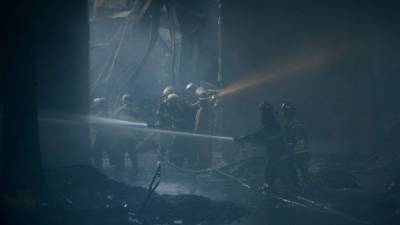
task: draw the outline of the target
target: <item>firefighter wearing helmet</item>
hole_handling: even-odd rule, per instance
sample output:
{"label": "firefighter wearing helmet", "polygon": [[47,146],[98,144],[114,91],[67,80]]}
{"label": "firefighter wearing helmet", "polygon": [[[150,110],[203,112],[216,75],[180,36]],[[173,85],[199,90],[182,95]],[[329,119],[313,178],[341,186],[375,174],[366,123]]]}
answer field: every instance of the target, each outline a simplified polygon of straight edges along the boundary
{"label": "firefighter wearing helmet", "polygon": [[[137,151],[136,146],[140,138],[140,134],[136,132],[131,132],[129,133],[123,133],[113,134],[114,138],[113,145],[113,151],[109,153],[110,162],[113,167],[118,171],[125,171],[125,154],[127,153],[129,157],[131,164],[131,170],[128,171],[131,172],[131,175],[137,175],[138,169],[138,155]],[[128,94],[124,94],[121,98],[121,105],[114,113],[113,117],[120,120],[129,121],[133,122],[138,120],[138,113],[133,104],[133,100],[132,96]]]}
{"label": "firefighter wearing helmet", "polygon": [[[159,104],[156,113],[155,117],[156,116],[155,120],[154,127],[161,129],[169,130],[173,129],[173,126],[170,113],[169,111],[168,102],[168,96],[175,93],[175,89],[171,86],[167,86],[162,90],[161,95],[160,103]],[[171,149],[171,142],[172,140],[170,135],[160,134],[159,136],[158,134],[159,141],[159,145],[158,150],[161,154],[165,156],[167,152]]]}
{"label": "firefighter wearing helmet", "polygon": [[262,188],[266,191],[271,190],[269,189],[279,178],[287,188],[293,187],[294,180],[294,171],[291,163],[284,159],[287,154],[289,153],[285,145],[282,131],[279,123],[275,117],[274,107],[268,102],[264,101],[259,106],[260,121],[262,125],[261,129],[251,134],[244,136],[235,138],[235,141],[242,143],[247,143],[256,144],[265,147],[267,152],[267,161],[264,173],[265,181]]}
{"label": "firefighter wearing helmet", "polygon": [[[107,154],[111,147],[110,135],[104,127],[93,127],[91,130],[92,141],[91,156],[94,166],[102,170],[103,164],[103,158],[106,152]],[[108,117],[109,115],[107,100],[106,98],[101,97],[93,99],[91,110],[93,115],[100,117]]]}
{"label": "firefighter wearing helmet", "polygon": [[[177,94],[173,93],[168,95],[166,101],[168,113],[168,118],[170,122],[172,131],[173,130],[184,132],[191,132],[191,120],[188,119],[187,110],[187,106],[181,98]],[[190,144],[190,141],[187,137],[175,135],[172,139],[170,151],[170,154],[167,155],[176,166],[180,167],[184,167],[187,165],[193,165],[194,161],[194,157],[193,152],[191,148],[189,148]]]}
{"label": "firefighter wearing helmet", "polygon": [[170,116],[168,110],[167,99],[168,101],[168,96],[172,94],[175,94],[175,89],[171,86],[167,86],[167,87],[163,89],[161,96],[161,101],[156,112],[156,121],[155,126],[159,128],[167,129],[171,129],[172,128],[172,124],[170,122]]}
{"label": "firefighter wearing helmet", "polygon": [[[196,91],[199,100],[198,107],[195,118],[194,133],[201,134],[212,134],[213,130],[214,120],[214,110],[210,103],[210,95],[204,88],[200,87]],[[207,168],[211,166],[212,162],[212,142],[207,139],[198,139],[196,141],[197,167],[202,168]]]}
{"label": "firefighter wearing helmet", "polygon": [[280,112],[282,120],[282,125],[285,138],[286,145],[289,150],[293,154],[292,161],[297,172],[298,176],[298,182],[304,185],[308,184],[309,180],[309,176],[308,163],[310,159],[308,139],[306,131],[304,125],[297,119],[295,106],[290,102],[283,102],[281,105]]}

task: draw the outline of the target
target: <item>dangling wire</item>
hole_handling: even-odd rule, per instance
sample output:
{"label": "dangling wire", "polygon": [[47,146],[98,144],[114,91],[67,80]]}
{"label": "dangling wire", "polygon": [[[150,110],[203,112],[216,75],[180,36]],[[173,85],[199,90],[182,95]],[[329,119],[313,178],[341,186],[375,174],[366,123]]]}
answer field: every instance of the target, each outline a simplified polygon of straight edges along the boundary
{"label": "dangling wire", "polygon": [[161,14],[161,10],[163,5],[163,1],[161,0],[155,0],[151,5],[151,0],[149,0],[150,3],[145,5],[145,8],[147,5],[152,8],[152,17],[151,26],[150,41],[147,47],[145,54],[136,68],[132,75],[128,77],[127,82],[125,82],[125,86],[129,84],[138,77],[147,61],[152,51],[156,44],[159,37],[159,30]]}
{"label": "dangling wire", "polygon": [[171,69],[170,75],[171,79],[171,84],[174,86],[176,86],[176,77],[175,73],[176,61],[176,37],[175,14],[175,10],[173,6],[169,5],[167,5],[167,12],[169,25],[170,35],[172,46],[172,50]]}
{"label": "dangling wire", "polygon": [[[217,0],[218,16],[218,67],[218,72],[217,77],[219,88],[221,89],[223,85],[223,79],[222,58],[222,0]],[[216,120],[215,125],[216,123],[216,131],[219,136],[222,132],[223,109],[220,106],[217,110]],[[221,141],[219,141],[218,143],[219,147],[221,145]]]}

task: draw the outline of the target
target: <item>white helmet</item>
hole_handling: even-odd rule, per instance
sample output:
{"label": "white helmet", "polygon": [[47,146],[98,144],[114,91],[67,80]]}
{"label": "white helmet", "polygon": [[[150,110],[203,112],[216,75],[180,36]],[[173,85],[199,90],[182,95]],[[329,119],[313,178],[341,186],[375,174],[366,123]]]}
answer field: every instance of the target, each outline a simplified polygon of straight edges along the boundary
{"label": "white helmet", "polygon": [[127,94],[124,94],[121,99],[122,103],[127,104],[133,103],[131,102],[133,101],[131,95]]}
{"label": "white helmet", "polygon": [[171,95],[170,93],[167,97],[167,101],[170,102],[174,102],[179,100],[179,96],[177,94],[173,93]]}
{"label": "white helmet", "polygon": [[171,94],[175,93],[175,89],[171,86],[167,86],[163,91],[162,93],[162,97],[166,97]]}
{"label": "white helmet", "polygon": [[99,106],[106,105],[107,103],[107,102],[106,98],[94,98],[93,101],[93,105],[95,106]]}
{"label": "white helmet", "polygon": [[186,93],[191,92],[191,93],[195,92],[198,87],[195,83],[190,83],[186,85],[185,90]]}

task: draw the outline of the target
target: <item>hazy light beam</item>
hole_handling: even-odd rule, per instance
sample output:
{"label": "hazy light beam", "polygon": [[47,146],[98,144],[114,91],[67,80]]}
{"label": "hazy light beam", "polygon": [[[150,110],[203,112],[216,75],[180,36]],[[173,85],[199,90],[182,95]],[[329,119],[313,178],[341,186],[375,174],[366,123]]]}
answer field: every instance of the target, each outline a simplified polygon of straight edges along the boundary
{"label": "hazy light beam", "polygon": [[338,55],[339,51],[335,51],[331,53],[326,53],[317,55],[311,58],[309,56],[308,58],[304,57],[289,60],[290,63],[286,63],[282,65],[277,65],[275,67],[286,68],[275,72],[270,72],[262,73],[258,75],[243,79],[233,83],[227,86],[220,91],[218,95],[221,97],[230,95],[235,94],[265,83],[270,82],[278,78],[285,77],[289,75],[297,74],[303,72],[308,69],[314,68],[323,64],[330,61]]}
{"label": "hazy light beam", "polygon": [[234,141],[233,137],[221,136],[210,135],[204,134],[198,134],[187,132],[170,130],[162,129],[150,128],[146,122],[135,122],[123,120],[108,118],[93,116],[82,117],[74,116],[70,117],[72,118],[45,118],[41,117],[39,121],[50,123],[78,124],[84,117],[91,124],[95,126],[104,126],[110,128],[115,128],[119,129],[136,131],[145,132],[149,132],[163,134],[175,135],[191,137],[196,138],[202,138],[222,140],[229,141]]}
{"label": "hazy light beam", "polygon": [[155,133],[166,134],[184,136],[190,137],[201,138],[216,139],[220,140],[233,141],[233,137],[221,136],[210,135],[204,134],[198,134],[187,132],[177,131],[171,130],[159,129],[148,127],[148,124],[144,122],[134,122],[122,120],[106,118],[98,117],[90,117],[89,121],[92,123],[102,125],[113,126],[122,127],[125,129],[147,132],[153,132]]}

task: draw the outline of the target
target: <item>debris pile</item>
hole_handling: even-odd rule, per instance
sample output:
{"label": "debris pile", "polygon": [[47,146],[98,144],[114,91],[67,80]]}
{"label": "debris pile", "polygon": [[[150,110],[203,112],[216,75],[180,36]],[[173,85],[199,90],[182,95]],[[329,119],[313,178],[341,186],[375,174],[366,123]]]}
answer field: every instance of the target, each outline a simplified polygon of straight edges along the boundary
{"label": "debris pile", "polygon": [[[45,212],[49,212],[50,217],[57,217],[59,221],[67,221],[59,218],[82,216],[91,218],[84,220],[89,224],[104,224],[104,215],[109,215],[118,218],[113,219],[107,218],[107,224],[202,224],[228,224],[238,220],[247,215],[247,211],[243,208],[231,202],[215,201],[204,197],[192,195],[161,195],[154,193],[145,208],[141,207],[149,191],[145,188],[141,187],[131,186],[108,179],[94,168],[89,166],[75,166],[58,169],[47,173],[46,180],[45,198],[42,204]],[[82,217],[74,220],[77,221],[82,221]],[[61,224],[70,224],[68,221]]]}

